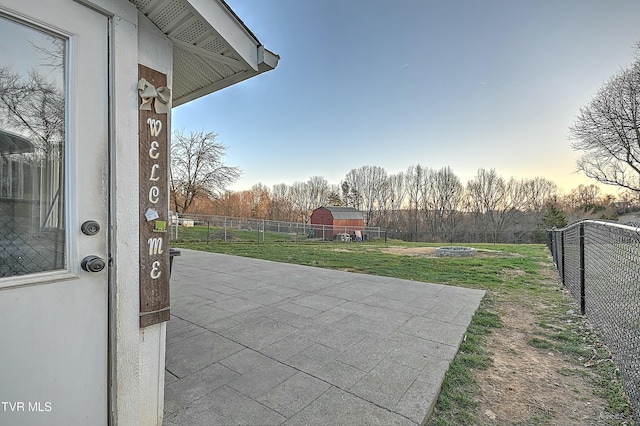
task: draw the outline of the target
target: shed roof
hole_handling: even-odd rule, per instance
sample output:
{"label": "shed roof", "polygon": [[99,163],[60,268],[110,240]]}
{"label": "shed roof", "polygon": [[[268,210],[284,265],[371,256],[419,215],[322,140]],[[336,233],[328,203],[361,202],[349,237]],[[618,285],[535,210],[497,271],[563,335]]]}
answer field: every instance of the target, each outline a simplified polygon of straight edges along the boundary
{"label": "shed roof", "polygon": [[361,211],[351,207],[335,206],[324,206],[320,208],[324,208],[330,211],[334,219],[349,220],[364,220],[364,217]]}
{"label": "shed roof", "polygon": [[172,106],[177,106],[275,68],[279,60],[279,56],[267,50],[231,9],[224,0],[129,0],[165,34],[173,41],[173,73]]}

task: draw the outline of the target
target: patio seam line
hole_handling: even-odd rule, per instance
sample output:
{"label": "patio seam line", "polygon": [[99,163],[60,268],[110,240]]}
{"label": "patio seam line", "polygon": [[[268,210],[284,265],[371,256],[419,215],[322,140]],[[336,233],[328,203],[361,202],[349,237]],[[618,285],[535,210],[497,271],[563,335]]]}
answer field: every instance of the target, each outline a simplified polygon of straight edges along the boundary
{"label": "patio seam line", "polygon": [[[284,424],[287,422],[296,415],[301,412],[316,401],[317,400],[331,389],[331,387],[335,386],[330,384],[331,386],[303,407],[294,414],[289,417],[284,413],[281,412],[274,408],[269,407],[265,405],[265,407],[270,408],[268,409],[272,410],[286,418],[286,421],[280,424]],[[301,372],[301,371],[300,370],[296,370],[297,372]],[[302,372],[305,374],[307,373]]]}
{"label": "patio seam line", "polygon": [[[217,336],[231,341],[244,347],[222,359],[225,359],[230,356],[235,354],[246,348],[253,350],[253,349],[247,347],[243,344],[235,341],[224,336],[223,336],[216,332],[208,329],[198,324],[192,322],[186,319],[182,318],[175,314],[171,314],[174,316],[188,323],[196,326],[206,331],[216,334]],[[217,361],[212,364],[208,365],[185,376],[180,377],[175,373],[170,370],[165,366],[165,370],[167,371],[180,380],[181,380],[215,364],[219,364],[219,361]],[[234,372],[235,370],[230,369]],[[222,364],[222,366],[227,367]]]}
{"label": "patio seam line", "polygon": [[[281,425],[285,424],[291,418],[286,416],[286,414],[282,413],[276,409],[268,406],[263,403],[257,399],[249,396],[234,388],[228,386],[228,387],[241,395],[242,395],[254,401],[267,409],[276,413],[280,415],[285,418],[285,421],[279,424]],[[228,385],[226,384],[220,387],[226,386]],[[290,377],[285,380],[286,382]],[[321,395],[325,394],[323,392]],[[285,382],[280,383],[281,384]]]}
{"label": "patio seam line", "polygon": [[[274,361],[282,364],[294,369],[298,372],[301,372],[317,379],[321,381],[359,398],[366,399],[355,394],[335,384],[329,382],[308,372],[306,372],[290,364],[285,361],[278,360],[267,354],[262,352],[261,349],[256,349],[248,346],[229,337],[223,335],[216,331],[208,329],[205,327],[198,324],[192,322],[187,319],[181,317],[176,314],[171,314],[184,321],[197,327],[212,333],[222,338],[226,339],[235,343],[243,347],[240,350],[231,354],[219,361],[214,362],[214,364],[219,363],[225,359],[243,350],[244,349],[248,349],[256,352]],[[393,332],[396,332],[403,335],[410,337],[415,337],[437,344],[449,347],[455,349],[456,347],[451,345],[433,340],[412,335],[397,329],[399,328],[410,320],[410,318],[395,328]],[[208,367],[208,366],[196,371],[186,376],[181,377],[177,376],[174,372],[165,367],[165,371],[166,370],[178,379],[182,379],[196,373],[201,370]],[[313,343],[332,349],[332,348],[320,342],[313,341]],[[366,373],[370,370],[363,370],[355,366],[351,366],[365,373]],[[266,317],[272,320],[284,324],[288,324],[268,317]],[[288,336],[284,336],[284,337],[272,343],[276,343],[286,338]],[[378,406],[375,402],[367,400],[367,401],[372,403]],[[448,360],[445,358],[436,357],[442,360]],[[376,307],[378,306],[372,305],[366,305],[369,306]],[[357,315],[357,312],[352,313]],[[413,384],[417,379],[414,379]],[[387,408],[380,406],[380,408]],[[335,306],[341,306],[340,304]],[[385,307],[380,309],[386,309]],[[303,328],[298,330],[304,330]],[[303,305],[297,305],[300,306],[305,306]],[[415,315],[418,316],[423,316],[421,315]],[[379,362],[375,364],[376,366]],[[402,395],[406,394],[406,390],[404,394]],[[257,319],[261,317],[257,317]],[[244,395],[248,397],[250,396]],[[400,415],[402,414],[396,413]]]}
{"label": "patio seam line", "polygon": [[[358,395],[347,389],[345,389],[338,385],[330,382],[309,372],[302,371],[296,367],[286,363],[286,361],[279,361],[275,360],[296,370],[297,371],[319,380],[330,385],[330,388],[325,391],[320,395],[323,395],[330,390],[332,386],[354,397],[361,399],[370,403],[377,407],[389,412],[396,414],[412,422],[414,421],[402,414],[392,410],[390,408],[382,406],[375,402],[370,400],[365,397]],[[417,378],[413,380],[412,385],[417,379]],[[406,394],[407,391],[405,391],[402,396]],[[320,397],[319,395],[314,401]],[[268,357],[268,355],[264,354],[263,355]],[[323,346],[321,343],[317,343]],[[365,372],[365,371],[358,369],[361,371]],[[378,362],[376,365],[380,364]]]}
{"label": "patio seam line", "polygon": [[[301,370],[295,366],[291,365],[285,361],[280,361],[264,353],[259,350],[254,349],[232,339],[218,334],[217,332],[211,331],[211,332],[242,346],[244,348],[212,364],[218,364],[225,359],[239,352],[244,349],[248,349],[256,352],[278,363],[280,363],[295,370],[296,371],[308,375],[331,386],[328,389],[317,397],[311,402],[304,407],[304,408],[308,407],[311,403],[316,401],[319,397],[323,395],[332,387],[334,387],[356,398],[358,398],[368,402],[385,411],[395,414],[415,423],[413,420],[400,413],[383,406],[362,396],[356,394],[333,383],[331,383],[326,380],[322,378],[318,377],[312,373]],[[257,402],[270,410],[274,411],[286,417],[287,416],[281,413],[275,409],[267,406],[262,403],[256,399],[236,389],[233,389],[237,392]],[[217,388],[197,399],[197,400],[192,401],[193,403],[220,388]],[[320,343],[314,342],[322,346],[327,346]],[[287,421],[294,417],[292,416],[287,418]],[[191,374],[198,373],[199,369]],[[416,377],[411,384],[413,384],[417,379]],[[406,389],[402,396],[403,396],[407,393]],[[301,408],[296,414],[302,411]],[[219,387],[228,386],[226,384]],[[170,373],[173,374],[175,377],[175,373]],[[279,341],[283,339],[277,340]],[[234,371],[236,370],[230,369]],[[285,381],[289,379],[287,378]]]}
{"label": "patio seam line", "polygon": [[[380,405],[361,396],[359,396],[334,384],[328,382],[311,374],[303,372],[303,373],[322,381],[330,385],[330,387],[319,395],[314,399],[287,419],[283,424],[290,420],[294,417],[312,404],[328,392],[333,388],[338,389],[354,397],[370,403],[383,410],[397,415],[411,422],[411,423],[420,425],[411,419],[402,414]],[[272,410],[286,417],[286,415],[272,408],[268,407]]]}
{"label": "patio seam line", "polygon": [[[179,380],[183,379],[183,377],[180,377],[175,374],[175,373],[170,370],[165,366],[165,371],[167,371],[168,372]],[[187,377],[186,375],[185,377]]]}
{"label": "patio seam line", "polygon": [[[415,424],[415,422],[411,419],[402,414],[381,405],[362,396],[356,394],[335,384],[330,382],[311,373],[301,370],[296,367],[286,363],[285,361],[278,361],[261,352],[255,351],[277,362],[292,368],[298,372],[305,374],[331,386],[316,398],[293,415],[286,420],[289,420],[302,411],[331,389],[332,387],[340,390],[354,397],[368,402],[385,411],[398,415],[410,421]],[[286,415],[270,407],[266,407],[268,408],[286,417]],[[239,391],[236,391],[247,397],[253,399]],[[417,378],[410,384],[413,385]],[[406,394],[406,390],[402,396]],[[255,350],[250,348],[248,349]]]}
{"label": "patio seam line", "polygon": [[[412,335],[402,331],[398,330],[395,331],[398,333],[407,336],[424,340],[441,345],[451,348],[454,348],[456,351],[456,355],[459,350],[459,344],[458,346],[452,345],[421,337]],[[436,357],[439,359],[446,360],[446,358],[444,358]],[[466,331],[463,336],[463,340],[466,333]],[[449,360],[452,361],[453,359]]]}
{"label": "patio seam line", "polygon": [[[198,398],[190,401],[187,407],[191,406],[202,399],[219,390],[226,387],[239,394],[257,403],[262,406],[268,410],[275,412],[286,418],[288,422],[289,418],[275,409],[264,404],[260,401],[244,394],[241,392],[229,386],[228,387],[228,383],[226,383],[204,394]],[[323,392],[321,395],[325,394]],[[284,424],[283,422],[279,424]]]}
{"label": "patio seam line", "polygon": [[[221,334],[217,331],[211,330],[203,326],[196,323],[192,322],[187,319],[183,318],[176,314],[171,314],[179,319],[195,326],[204,330],[215,334],[220,337],[231,341],[242,346],[247,349],[258,352],[268,358],[278,362],[282,363],[299,371],[305,372],[300,370],[295,367],[285,363],[284,361],[280,361],[264,353],[259,350],[249,347],[242,343],[225,336]],[[396,327],[393,331],[403,335],[411,337],[415,337],[437,344],[445,346],[456,349],[456,346],[430,339],[412,335],[401,330],[398,329],[408,322],[412,318],[409,318],[401,324]],[[180,377],[170,370],[165,368],[168,371],[177,378],[181,379],[184,377]],[[269,317],[265,317],[272,320],[283,324],[288,325],[288,324]],[[320,342],[312,341],[315,343],[323,346],[332,349]],[[276,343],[287,337],[287,335],[272,343]],[[416,315],[414,316],[427,318],[434,319],[430,317],[426,317],[422,315]],[[439,322],[446,323],[446,322],[433,319]],[[370,306],[377,307],[374,305],[367,305]],[[297,331],[306,329],[302,328]],[[446,359],[442,358],[438,357],[438,359]],[[352,314],[359,314],[355,312]],[[229,317],[235,316],[234,314]],[[261,318],[260,316],[255,319]],[[340,304],[335,306],[341,306]],[[300,306],[305,306],[303,305],[297,305]],[[353,366],[357,369],[358,367]],[[200,371],[199,369],[195,372]],[[381,309],[386,309],[385,307]],[[464,338],[465,333],[462,338]],[[367,372],[362,370],[360,371]],[[234,354],[228,355],[230,356]]]}

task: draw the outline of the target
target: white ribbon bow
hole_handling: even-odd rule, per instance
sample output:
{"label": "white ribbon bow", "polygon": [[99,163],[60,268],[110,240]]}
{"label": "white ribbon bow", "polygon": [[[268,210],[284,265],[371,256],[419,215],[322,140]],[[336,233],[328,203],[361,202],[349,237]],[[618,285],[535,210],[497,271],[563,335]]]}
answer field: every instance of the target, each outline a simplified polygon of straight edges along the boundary
{"label": "white ribbon bow", "polygon": [[159,114],[166,114],[169,112],[169,108],[168,104],[171,98],[171,90],[166,87],[160,87],[156,89],[152,84],[148,82],[142,77],[138,83],[138,91],[143,103],[140,106],[140,110],[151,110],[151,104],[153,103],[155,108],[155,112]]}

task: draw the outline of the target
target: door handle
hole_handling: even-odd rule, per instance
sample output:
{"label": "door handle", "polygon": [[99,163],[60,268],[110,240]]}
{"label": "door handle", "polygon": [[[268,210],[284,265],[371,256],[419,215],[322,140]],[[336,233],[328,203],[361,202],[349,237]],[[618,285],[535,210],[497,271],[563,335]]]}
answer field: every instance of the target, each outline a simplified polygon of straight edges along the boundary
{"label": "door handle", "polygon": [[90,255],[82,259],[81,265],[82,269],[88,272],[99,272],[103,270],[107,263],[103,259],[98,256],[94,255]]}

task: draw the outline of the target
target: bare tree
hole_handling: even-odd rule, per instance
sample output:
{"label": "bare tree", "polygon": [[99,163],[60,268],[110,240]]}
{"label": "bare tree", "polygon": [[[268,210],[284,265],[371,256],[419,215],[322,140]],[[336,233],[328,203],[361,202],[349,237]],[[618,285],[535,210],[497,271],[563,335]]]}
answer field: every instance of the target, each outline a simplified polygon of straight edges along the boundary
{"label": "bare tree", "polygon": [[540,177],[536,177],[532,179],[526,179],[522,181],[523,189],[523,208],[529,212],[538,213],[545,211],[547,204],[555,199],[558,194],[558,187],[556,183],[545,178]]}
{"label": "bare tree", "polygon": [[340,199],[337,193],[338,189],[335,185],[329,185],[325,178],[320,176],[314,176],[305,182],[294,182],[289,189],[289,198],[298,219],[306,223],[309,221],[312,211],[324,205],[333,205],[339,203]]}
{"label": "bare tree", "polygon": [[59,88],[48,82],[36,71],[31,71],[26,79],[22,79],[18,73],[12,72],[10,68],[2,67],[0,71],[0,110],[7,126],[17,132],[28,135],[34,144],[39,157],[47,159],[62,156],[61,150],[64,139],[65,117],[65,102],[63,93]]}
{"label": "bare tree", "polygon": [[337,206],[341,206],[343,205],[343,201],[341,195],[341,189],[340,185],[332,184],[330,184],[329,187],[328,199],[327,204],[330,205]]}
{"label": "bare tree", "polygon": [[291,190],[290,194],[292,203],[296,212],[297,220],[300,220],[305,223],[309,221],[312,210],[315,207],[309,195],[310,193],[308,183],[296,181],[291,186]]}
{"label": "bare tree", "polygon": [[248,193],[250,205],[250,218],[267,219],[271,206],[271,202],[270,189],[263,184],[259,183],[252,186],[249,191],[245,191]]}
{"label": "bare tree", "polygon": [[404,173],[400,172],[388,176],[386,185],[384,186],[380,195],[378,216],[377,221],[377,225],[396,230],[400,227],[399,221],[401,217],[401,212],[406,196],[404,177]]}
{"label": "bare tree", "polygon": [[308,194],[310,205],[313,209],[321,207],[321,206],[331,204],[331,195],[332,191],[330,186],[328,182],[324,177],[318,176],[312,176],[307,182],[307,186]]}
{"label": "bare tree", "polygon": [[411,227],[410,231],[414,233],[414,241],[417,241],[417,236],[419,225],[418,215],[420,203],[423,198],[425,173],[426,175],[427,171],[419,163],[418,165],[409,167],[404,175],[405,181],[405,186],[407,197],[409,204],[409,212],[411,219]]}
{"label": "bare tree", "polygon": [[614,185],[640,193],[640,56],[632,65],[611,78],[599,91],[588,105],[580,109],[580,114],[570,130],[574,140],[573,149],[584,151],[577,164],[579,170],[583,171],[587,176],[605,184]]}
{"label": "bare tree", "polygon": [[387,173],[382,167],[372,166],[363,166],[357,169],[352,169],[346,176],[344,181],[357,196],[356,200],[358,200],[355,207],[365,213],[365,222],[368,227],[371,223],[373,218],[373,213],[377,208],[383,188],[387,183]]}
{"label": "bare tree", "polygon": [[618,194],[618,199],[621,204],[620,207],[622,213],[626,213],[629,211],[640,208],[640,193],[626,190]]}
{"label": "bare tree", "polygon": [[[64,176],[63,160],[64,156],[65,126],[65,101],[63,88],[49,82],[40,74],[39,69],[33,69],[25,76],[6,67],[0,67],[0,128],[25,137],[30,141],[32,149],[20,153],[0,152],[0,160],[3,164],[30,165],[28,168],[31,181],[41,182],[41,188],[38,194],[40,210],[40,228],[49,227],[58,228],[63,226],[64,218],[63,188]],[[19,181],[16,179],[7,179],[2,175],[0,166],[0,197]]]}
{"label": "bare tree", "polygon": [[426,183],[429,189],[425,191],[426,197],[426,207],[429,211],[432,219],[432,231],[443,240],[452,240],[452,234],[457,226],[459,215],[459,211],[464,195],[464,188],[458,177],[451,168],[447,166],[439,170],[429,172]]}
{"label": "bare tree", "polygon": [[342,204],[349,207],[360,208],[361,201],[360,200],[360,196],[356,189],[350,185],[350,183],[345,180],[340,183],[340,189]]}
{"label": "bare tree", "polygon": [[180,130],[173,134],[171,145],[171,163],[170,184],[171,200],[174,210],[181,213],[187,212],[197,197],[208,197],[212,198],[224,191],[225,187],[236,181],[242,173],[239,168],[225,165],[223,161],[226,147],[217,140],[217,134],[212,132],[192,132],[186,135]]}
{"label": "bare tree", "polygon": [[281,184],[277,184],[272,187],[271,194],[271,204],[270,219],[284,221],[292,222],[297,219],[294,211],[291,194],[291,187],[283,183]]}
{"label": "bare tree", "polygon": [[518,224],[521,233],[535,229],[546,227],[550,217],[554,217],[557,213],[556,204],[558,197],[558,188],[555,183],[547,179],[540,177],[536,177],[532,179],[524,179],[519,182],[520,189],[519,196],[521,199],[518,205],[524,214]]}
{"label": "bare tree", "polygon": [[494,170],[479,169],[475,178],[467,182],[466,194],[467,209],[472,213],[476,230],[479,237],[486,242],[491,237],[491,242],[497,242],[510,221],[520,213],[520,208],[524,199],[523,192],[524,188],[522,184],[512,177],[508,182]]}
{"label": "bare tree", "polygon": [[565,199],[566,204],[572,209],[587,209],[598,204],[601,195],[601,191],[599,187],[593,184],[589,185],[583,185],[581,184],[572,189]]}

